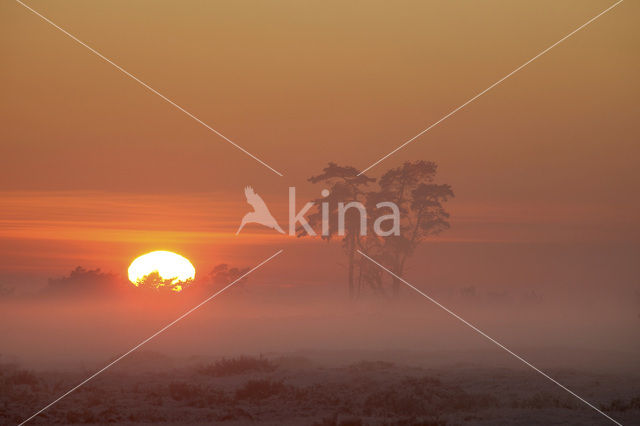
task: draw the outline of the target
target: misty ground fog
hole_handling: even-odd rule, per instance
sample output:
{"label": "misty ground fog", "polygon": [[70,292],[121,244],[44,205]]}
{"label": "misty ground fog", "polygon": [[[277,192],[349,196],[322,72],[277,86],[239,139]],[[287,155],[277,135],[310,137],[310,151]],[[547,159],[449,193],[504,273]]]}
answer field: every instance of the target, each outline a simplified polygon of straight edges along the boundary
{"label": "misty ground fog", "polygon": [[[257,420],[266,424],[493,424],[497,421],[592,423],[601,420],[598,414],[430,301],[407,287],[396,297],[363,288],[357,300],[349,300],[345,284],[344,257],[338,244],[299,244],[287,249],[280,260],[239,282],[117,364],[35,421],[71,423],[112,422],[121,424],[154,423],[171,424],[225,422],[234,426]],[[637,331],[640,320],[633,247],[618,245],[528,245],[441,243],[422,246],[419,256],[427,261],[411,263],[405,278],[437,301],[627,425],[637,419],[640,342]],[[82,268],[14,290],[5,285],[0,306],[4,321],[0,322],[1,363],[6,408],[0,415],[9,422],[18,422],[100,368],[223,287],[230,276],[201,273],[192,286],[175,295],[136,289],[118,273]],[[209,374],[230,362],[241,366],[223,377]],[[252,370],[252,363],[268,363],[268,370]],[[252,266],[249,256],[235,267]]]}
{"label": "misty ground fog", "polygon": [[[635,361],[640,351],[638,332],[640,299],[634,287],[633,247],[549,246],[504,247],[500,245],[480,247],[469,244],[439,244],[425,246],[419,254],[430,261],[410,264],[407,280],[500,342],[546,365],[605,370],[638,370]],[[226,356],[244,353],[276,353],[305,351],[346,354],[352,351],[372,351],[391,357],[407,353],[449,354],[443,360],[487,360],[491,363],[513,363],[509,356],[477,333],[413,290],[404,287],[399,298],[373,293],[364,288],[360,299],[350,302],[346,296],[342,255],[333,245],[301,245],[269,270],[258,271],[222,294],[149,343],[145,349],[181,356],[199,355]],[[29,292],[5,294],[1,302],[4,319],[0,327],[3,357],[34,368],[94,366],[128,349],[224,286],[205,276],[181,294],[163,295],[138,291],[119,275],[101,272],[80,282],[52,280]]]}

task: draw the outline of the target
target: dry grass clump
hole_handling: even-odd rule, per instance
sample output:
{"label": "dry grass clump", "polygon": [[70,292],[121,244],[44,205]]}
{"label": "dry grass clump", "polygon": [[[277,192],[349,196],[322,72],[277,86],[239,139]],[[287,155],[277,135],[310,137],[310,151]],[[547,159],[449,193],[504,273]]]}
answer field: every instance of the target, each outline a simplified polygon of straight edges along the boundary
{"label": "dry grass clump", "polygon": [[621,399],[617,399],[613,400],[610,404],[606,405],[601,405],[601,409],[605,411],[616,411],[623,412],[629,410],[640,410],[640,396],[631,398],[628,402]]}
{"label": "dry grass clump", "polygon": [[229,358],[224,358],[213,363],[199,367],[198,371],[202,374],[218,377],[228,376],[260,372],[271,372],[277,369],[277,365],[271,361],[261,356],[259,357],[239,356],[241,357]]}
{"label": "dry grass clump", "polygon": [[201,408],[208,407],[213,405],[226,404],[231,400],[224,391],[204,386],[183,382],[171,382],[169,385],[169,394],[173,400],[182,402],[185,406]]}
{"label": "dry grass clump", "polygon": [[235,394],[236,399],[241,400],[260,400],[285,393],[289,389],[286,385],[279,381],[265,380],[251,380],[245,384],[242,388],[238,389]]}
{"label": "dry grass clump", "polygon": [[499,402],[491,395],[478,395],[470,394],[456,387],[443,384],[440,380],[430,377],[424,377],[418,378],[408,377],[398,382],[390,385],[383,389],[369,393],[364,402],[363,410],[368,415],[425,416],[435,413],[470,411],[497,406]]}
{"label": "dry grass clump", "polygon": [[350,371],[363,373],[379,371],[386,370],[393,368],[394,364],[390,362],[382,361],[361,361],[356,363],[352,364],[348,367]]}

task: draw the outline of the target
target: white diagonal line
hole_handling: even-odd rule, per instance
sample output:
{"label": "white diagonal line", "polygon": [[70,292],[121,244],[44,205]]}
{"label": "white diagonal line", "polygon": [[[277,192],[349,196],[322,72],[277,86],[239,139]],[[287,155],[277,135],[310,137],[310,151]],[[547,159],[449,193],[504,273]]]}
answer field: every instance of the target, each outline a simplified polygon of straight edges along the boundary
{"label": "white diagonal line", "polygon": [[624,1],[620,0],[612,5],[553,44],[539,53],[535,56],[506,75],[482,91],[435,122],[425,129],[390,152],[360,172],[357,176],[361,175],[423,135],[483,95],[537,59],[593,22],[600,17]]}
{"label": "white diagonal line", "polygon": [[17,0],[15,1],[24,7],[72,39],[89,50],[96,55],[113,66],[120,71],[179,110],[206,128],[238,149],[278,175],[282,176],[284,175],[265,162],[242,147],[182,107],[135,76],[76,37],[47,18],[21,1]]}
{"label": "white diagonal line", "polygon": [[411,288],[448,313],[475,331],[495,344],[499,347],[543,376],[581,401],[617,425],[621,426],[623,425],[577,394],[557,381],[553,378],[496,340],[440,303],[382,265],[358,249],[357,251],[361,255]]}
{"label": "white diagonal line", "polygon": [[202,306],[262,266],[283,252],[283,248],[271,256],[263,261],[235,280],[174,320],[114,360],[101,369],[96,372],[41,409],[19,424],[21,426],[28,422],[70,394],[103,372],[145,344]]}

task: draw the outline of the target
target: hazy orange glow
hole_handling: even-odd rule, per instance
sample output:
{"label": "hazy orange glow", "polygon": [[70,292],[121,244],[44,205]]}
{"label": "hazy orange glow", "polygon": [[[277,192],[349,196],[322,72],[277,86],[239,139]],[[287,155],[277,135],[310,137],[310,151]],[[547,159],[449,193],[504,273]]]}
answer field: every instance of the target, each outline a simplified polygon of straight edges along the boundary
{"label": "hazy orange glow", "polygon": [[139,286],[153,273],[157,273],[160,280],[153,283],[157,288],[164,286],[170,286],[173,291],[181,291],[185,282],[189,282],[195,278],[195,269],[189,260],[182,256],[172,252],[166,251],[154,251],[141,256],[135,259],[129,267],[128,272],[129,279],[134,285]]}
{"label": "hazy orange glow", "polygon": [[[296,186],[300,200],[316,198],[321,190],[305,181],[331,161],[364,168],[602,10],[602,1],[577,2],[575,8],[547,0],[540,2],[466,2],[463,9],[454,2],[410,2],[400,9],[375,0],[365,9],[338,3],[273,7],[260,4],[250,15],[241,4],[199,3],[176,14],[174,2],[154,1],[155,19],[148,19],[148,8],[124,2],[108,6],[99,2],[32,3],[40,12],[286,175],[285,181],[228,144],[16,4],[1,3],[0,12],[6,22],[0,48],[9,65],[0,68],[3,152],[0,161],[0,266],[3,271],[34,271],[46,277],[65,273],[79,265],[124,273],[132,255],[154,247],[171,247],[188,255],[208,270],[217,262],[250,264],[267,244],[293,244],[295,240],[255,227],[234,235],[247,206],[242,191],[249,183],[264,197],[278,222],[286,223],[286,186]],[[453,186],[457,198],[451,202],[452,230],[439,238],[457,242],[604,241],[634,242],[639,234],[635,219],[640,208],[636,172],[640,149],[637,139],[637,24],[638,3],[624,2],[628,14],[608,15],[533,65],[370,171],[373,178],[411,158],[437,161],[441,180]],[[158,43],[157,35],[170,28],[171,42]]]}
{"label": "hazy orange glow", "polygon": [[[640,298],[640,78],[640,2],[609,0],[470,1],[262,2],[25,0],[0,3],[0,311],[0,424],[22,423],[42,407],[33,424],[122,422],[316,424],[334,422],[403,423],[408,419],[428,423],[593,423],[601,419],[584,401],[625,425],[639,418]],[[350,220],[346,237],[321,238],[323,220],[315,220],[316,237],[291,233],[329,206],[329,229],[339,228],[339,211],[356,199],[365,203],[367,236]],[[401,235],[380,237],[373,226],[385,211],[372,206],[389,200],[401,205]],[[331,163],[365,172],[367,179],[341,175]],[[269,213],[268,221],[242,222],[260,211]],[[420,167],[397,170],[421,162],[434,162],[438,170]]]}

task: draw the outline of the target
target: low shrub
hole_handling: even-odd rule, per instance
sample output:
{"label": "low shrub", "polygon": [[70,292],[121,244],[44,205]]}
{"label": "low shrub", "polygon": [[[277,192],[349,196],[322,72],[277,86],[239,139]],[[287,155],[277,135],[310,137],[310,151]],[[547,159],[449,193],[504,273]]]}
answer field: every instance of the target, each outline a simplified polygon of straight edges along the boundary
{"label": "low shrub", "polygon": [[197,370],[202,374],[219,377],[259,372],[273,372],[277,367],[277,365],[262,356],[260,358],[244,356],[232,358],[224,358],[212,364],[202,366]]}
{"label": "low shrub", "polygon": [[619,411],[623,412],[629,410],[640,410],[640,397],[634,397],[627,402],[623,400],[619,399],[613,400],[610,404],[601,406],[601,409],[605,411]]}
{"label": "low shrub", "polygon": [[360,362],[353,364],[349,366],[349,370],[356,372],[364,373],[378,371],[387,370],[394,367],[393,363],[382,361],[360,361]]}
{"label": "low shrub", "polygon": [[287,391],[288,387],[279,381],[263,380],[251,380],[245,384],[242,388],[238,389],[235,394],[236,399],[243,400],[243,399],[254,400],[259,400],[268,398],[272,396],[279,395]]}
{"label": "low shrub", "polygon": [[27,385],[34,386],[38,384],[38,378],[32,372],[25,370],[18,370],[13,372],[12,372],[6,377],[5,382],[12,385]]}
{"label": "low shrub", "polygon": [[191,400],[198,397],[202,394],[202,389],[198,386],[183,382],[173,382],[169,384],[169,393],[172,398],[177,401],[187,400]]}

